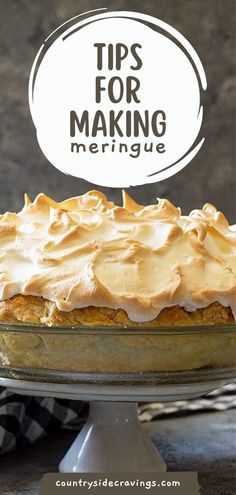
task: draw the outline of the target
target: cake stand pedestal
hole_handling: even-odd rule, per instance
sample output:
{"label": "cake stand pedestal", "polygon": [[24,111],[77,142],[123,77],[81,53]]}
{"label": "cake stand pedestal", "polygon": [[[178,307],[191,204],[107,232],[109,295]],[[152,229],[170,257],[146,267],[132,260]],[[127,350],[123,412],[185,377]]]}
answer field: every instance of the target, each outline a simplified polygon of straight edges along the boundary
{"label": "cake stand pedestal", "polygon": [[0,385],[8,388],[19,394],[48,397],[65,398],[90,402],[90,408],[88,420],[80,432],[59,466],[59,472],[99,472],[104,473],[127,472],[132,473],[166,471],[166,465],[139,423],[137,412],[137,402],[143,402],[183,400],[198,397],[232,381],[236,374],[235,369],[219,370],[200,370],[193,372],[139,374],[103,374],[42,372],[35,370],[23,370],[12,369],[0,378]]}
{"label": "cake stand pedestal", "polygon": [[166,470],[166,465],[142,428],[138,419],[136,403],[122,402],[90,402],[89,416],[87,422],[84,426],[60,464],[59,468],[59,472],[126,472],[127,470],[131,472],[153,472]]}

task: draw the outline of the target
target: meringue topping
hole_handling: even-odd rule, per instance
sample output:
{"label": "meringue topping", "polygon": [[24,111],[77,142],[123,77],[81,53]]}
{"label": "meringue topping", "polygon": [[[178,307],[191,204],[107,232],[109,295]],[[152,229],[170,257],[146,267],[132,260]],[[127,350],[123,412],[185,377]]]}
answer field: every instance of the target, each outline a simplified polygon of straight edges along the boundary
{"label": "meringue topping", "polygon": [[75,197],[59,203],[40,193],[32,203],[26,194],[24,208],[18,213],[6,213],[0,216],[0,300],[8,299],[17,294],[39,296],[54,302],[59,310],[66,311],[89,306],[105,307],[125,310],[132,321],[143,322],[154,319],[163,308],[178,305],[189,311],[205,307],[216,301],[225,306],[230,306],[236,316],[236,226],[230,226],[225,216],[212,205],[206,203],[201,210],[194,210],[187,217],[167,199],[158,199],[157,204],[146,206],[138,204],[123,191],[123,207],[117,206],[98,191],[91,191],[81,196]]}

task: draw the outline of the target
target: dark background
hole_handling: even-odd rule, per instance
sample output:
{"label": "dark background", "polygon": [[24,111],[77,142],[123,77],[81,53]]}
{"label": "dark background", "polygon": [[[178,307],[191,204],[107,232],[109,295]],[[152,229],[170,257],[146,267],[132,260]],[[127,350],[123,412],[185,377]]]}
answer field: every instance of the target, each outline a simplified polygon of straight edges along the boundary
{"label": "dark background", "polygon": [[35,55],[46,37],[62,23],[75,15],[88,10],[101,7],[141,11],[160,18],[179,30],[192,44],[200,56],[205,69],[208,81],[208,88],[205,100],[204,133],[206,140],[202,148],[189,166],[172,178],[155,184],[130,188],[129,191],[134,198],[144,203],[155,202],[156,197],[167,197],[185,211],[202,206],[203,202],[212,202],[234,222],[236,182],[235,169],[235,96],[234,92],[235,78],[235,0],[132,0],[128,1],[116,0],[87,1],[83,0],[0,0],[0,178],[0,211],[20,209],[22,205],[22,195],[26,190],[33,199],[37,193],[43,192],[60,201],[71,195],[81,194],[92,188],[103,190],[112,200],[120,202],[121,195],[118,189],[101,188],[76,178],[65,175],[55,169],[46,159],[39,148],[29,110],[27,92],[29,75]]}

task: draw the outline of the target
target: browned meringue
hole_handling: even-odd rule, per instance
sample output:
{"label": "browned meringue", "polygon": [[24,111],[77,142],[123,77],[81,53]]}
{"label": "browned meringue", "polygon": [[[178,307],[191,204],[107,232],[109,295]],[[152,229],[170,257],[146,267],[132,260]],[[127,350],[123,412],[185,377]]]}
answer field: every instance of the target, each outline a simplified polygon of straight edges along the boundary
{"label": "browned meringue", "polygon": [[97,191],[91,191],[83,195],[58,203],[40,193],[32,203],[26,195],[25,205],[19,213],[6,213],[0,216],[0,300],[8,299],[17,294],[39,296],[54,302],[59,310],[66,311],[89,306],[105,307],[125,310],[132,321],[142,322],[154,319],[163,308],[178,305],[191,312],[217,301],[224,306],[230,306],[236,317],[236,226],[230,226],[222,213],[217,211],[214,206],[207,204],[200,210],[194,210],[187,216],[181,216],[181,210],[165,199],[158,200],[157,205],[141,206],[130,198],[126,192],[123,193],[123,207],[116,206],[113,202],[108,201],[105,195]]}

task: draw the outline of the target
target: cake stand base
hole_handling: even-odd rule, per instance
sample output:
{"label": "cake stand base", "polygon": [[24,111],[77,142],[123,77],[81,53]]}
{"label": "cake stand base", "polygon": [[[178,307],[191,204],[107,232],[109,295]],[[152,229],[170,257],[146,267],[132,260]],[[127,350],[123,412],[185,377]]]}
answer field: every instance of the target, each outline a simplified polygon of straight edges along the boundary
{"label": "cake stand base", "polygon": [[0,376],[0,386],[6,387],[18,394],[34,396],[63,398],[77,400],[83,400],[90,403],[90,408],[88,420],[69,450],[61,462],[59,468],[60,472],[75,472],[119,473],[157,472],[166,471],[166,465],[143,430],[137,415],[137,403],[142,402],[186,400],[201,396],[217,388],[233,381],[236,375],[236,368],[201,370],[169,373],[109,374],[74,373],[38,370],[22,370],[14,368],[1,370],[6,376]]}
{"label": "cake stand base", "polygon": [[137,403],[121,402],[98,402],[90,402],[89,418],[60,464],[59,471],[64,473],[89,472],[128,472],[147,472],[166,471],[166,465],[143,430],[138,419],[137,410]]}

